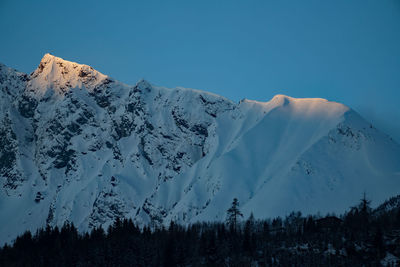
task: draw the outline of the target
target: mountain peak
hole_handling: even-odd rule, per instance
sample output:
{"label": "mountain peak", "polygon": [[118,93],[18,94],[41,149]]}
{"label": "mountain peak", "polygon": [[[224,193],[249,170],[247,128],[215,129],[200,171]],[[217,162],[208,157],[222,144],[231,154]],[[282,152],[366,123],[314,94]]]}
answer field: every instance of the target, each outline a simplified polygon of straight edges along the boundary
{"label": "mountain peak", "polygon": [[38,69],[40,73],[46,65],[48,65],[55,62],[62,63],[71,63],[79,65],[77,63],[68,61],[61,58],[53,55],[49,53],[46,53],[42,58],[37,69],[34,72],[34,73],[37,72]]}
{"label": "mountain peak", "polygon": [[56,58],[56,56],[49,54],[51,53],[46,53],[42,58],[41,62],[46,62],[55,58]]}
{"label": "mountain peak", "polygon": [[136,83],[135,87],[139,89],[139,90],[143,90],[145,89],[149,90],[152,87],[150,83],[146,80],[142,78],[143,79],[141,79]]}
{"label": "mountain peak", "polygon": [[289,96],[282,94],[277,94],[270,100],[273,101],[291,101],[289,102],[296,101],[305,101],[322,102],[331,102],[326,99],[322,98],[297,98]]}
{"label": "mountain peak", "polygon": [[40,96],[44,95],[49,89],[53,89],[57,94],[62,95],[71,89],[76,87],[80,88],[84,87],[88,90],[92,90],[97,85],[107,78],[107,76],[102,74],[86,64],[80,64],[62,59],[62,58],[46,53],[41,60],[37,68],[30,76],[30,80],[28,86],[28,90]]}

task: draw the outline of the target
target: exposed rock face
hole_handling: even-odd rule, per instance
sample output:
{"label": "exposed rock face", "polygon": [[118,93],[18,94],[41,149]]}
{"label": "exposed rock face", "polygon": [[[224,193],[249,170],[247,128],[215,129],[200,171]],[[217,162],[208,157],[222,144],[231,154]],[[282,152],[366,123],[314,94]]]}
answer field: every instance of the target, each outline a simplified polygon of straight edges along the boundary
{"label": "exposed rock face", "polygon": [[221,220],[225,218],[225,211],[234,197],[239,198],[243,211],[247,216],[252,211],[257,217],[283,215],[293,210],[308,212],[339,212],[358,201],[362,192],[366,191],[376,203],[400,192],[400,146],[371,126],[350,109],[341,104],[320,99],[299,99],[278,95],[266,103],[244,100],[237,104],[217,95],[191,89],[155,87],[143,80],[131,87],[98,72],[89,66],[74,63],[46,54],[36,70],[29,76],[0,65],[0,184],[0,240],[7,242],[26,229],[32,230],[45,225],[60,225],[67,221],[73,222],[82,231],[98,226],[106,227],[118,217],[131,217],[138,223],[162,224],[174,220],[185,223],[201,220]]}

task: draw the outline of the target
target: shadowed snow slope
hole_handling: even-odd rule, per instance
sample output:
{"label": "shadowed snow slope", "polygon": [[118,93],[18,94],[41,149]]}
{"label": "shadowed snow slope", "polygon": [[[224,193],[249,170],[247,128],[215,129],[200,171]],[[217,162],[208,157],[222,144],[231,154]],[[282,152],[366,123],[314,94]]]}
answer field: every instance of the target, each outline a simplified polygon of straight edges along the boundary
{"label": "shadowed snow slope", "polygon": [[0,242],[8,242],[27,229],[33,230],[46,225],[62,225],[65,221],[73,222],[81,231],[100,226],[106,227],[118,217],[131,217],[138,223],[168,224],[172,219],[181,223],[190,223],[200,220],[225,220],[225,212],[234,197],[239,199],[242,211],[247,217],[252,211],[256,217],[268,217],[287,214],[295,210],[310,213],[340,212],[357,202],[364,191],[376,204],[400,192],[400,146],[360,117],[356,112],[341,104],[321,99],[298,99],[278,94],[267,102],[244,100],[237,104],[221,96],[193,89],[156,87],[143,80],[132,86],[121,83],[87,66],[74,63],[46,54],[35,71],[29,76],[0,64],[0,175],[1,179],[0,200]]}

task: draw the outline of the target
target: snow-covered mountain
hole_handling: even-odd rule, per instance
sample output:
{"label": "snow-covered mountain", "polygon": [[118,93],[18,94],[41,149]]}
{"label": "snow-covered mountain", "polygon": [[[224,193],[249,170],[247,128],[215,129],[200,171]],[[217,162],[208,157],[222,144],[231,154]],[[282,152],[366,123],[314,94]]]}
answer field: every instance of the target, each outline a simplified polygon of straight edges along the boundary
{"label": "snow-covered mountain", "polygon": [[223,220],[233,198],[238,197],[245,217],[253,212],[256,217],[268,217],[286,214],[294,210],[310,213],[340,212],[357,202],[364,190],[376,204],[400,192],[400,145],[368,123],[354,111],[344,105],[322,99],[297,99],[279,94],[267,102],[245,100],[235,103],[223,97],[202,91],[182,88],[171,89],[154,86],[142,79],[134,86],[126,85],[98,72],[89,66],[71,62],[46,54],[35,71],[29,76],[0,64],[0,175],[1,179],[0,200],[0,243],[8,242],[27,229],[34,230],[47,224],[53,226],[69,221],[83,231],[99,225],[106,227],[118,216],[133,218],[137,223],[168,224],[172,219],[181,223],[189,223],[201,220]]}

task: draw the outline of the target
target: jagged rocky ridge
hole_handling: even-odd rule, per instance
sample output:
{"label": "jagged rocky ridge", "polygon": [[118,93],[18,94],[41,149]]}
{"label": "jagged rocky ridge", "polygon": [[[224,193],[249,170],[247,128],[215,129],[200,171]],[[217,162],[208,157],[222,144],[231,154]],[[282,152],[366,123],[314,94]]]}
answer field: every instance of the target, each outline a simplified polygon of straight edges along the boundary
{"label": "jagged rocky ridge", "polygon": [[45,225],[61,225],[68,220],[84,231],[99,225],[106,227],[118,217],[130,217],[140,224],[163,224],[174,220],[184,224],[202,220],[222,220],[233,197],[239,198],[245,216],[252,212],[257,217],[284,215],[293,210],[299,210],[305,213],[326,212],[340,212],[357,201],[365,190],[376,204],[400,192],[400,146],[360,117],[356,112],[341,104],[321,99],[297,99],[279,94],[267,102],[245,100],[235,103],[223,97],[198,90],[179,88],[171,89],[154,86],[142,79],[134,86],[126,85],[98,72],[89,66],[66,61],[46,53],[35,72],[29,75],[24,74],[0,64],[0,175],[1,179],[0,202],[0,241],[8,242],[26,229],[34,230]]}

